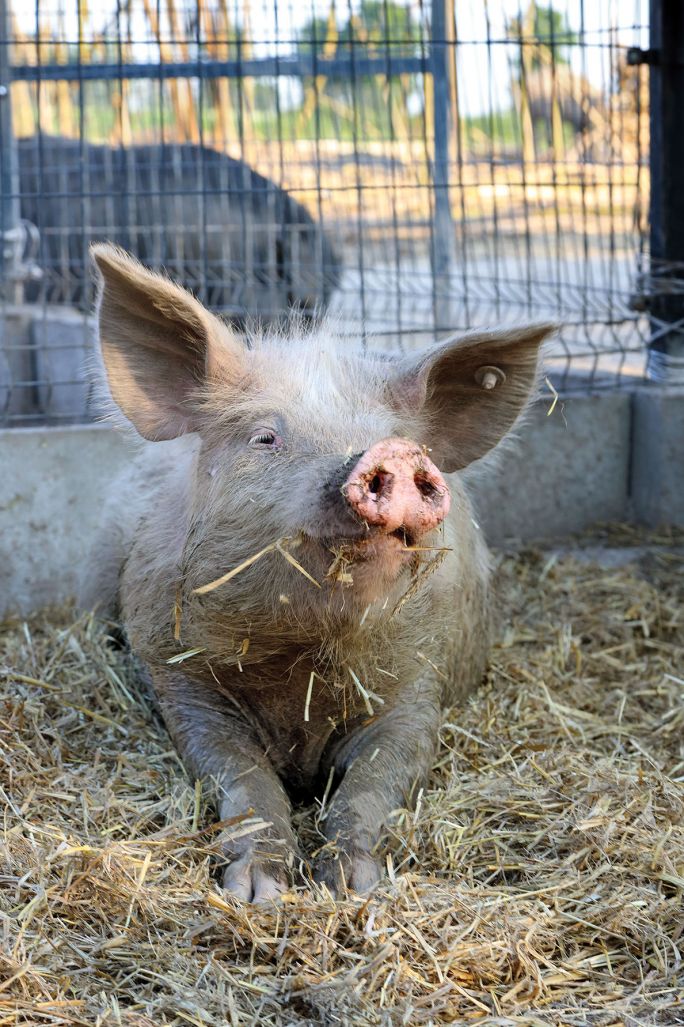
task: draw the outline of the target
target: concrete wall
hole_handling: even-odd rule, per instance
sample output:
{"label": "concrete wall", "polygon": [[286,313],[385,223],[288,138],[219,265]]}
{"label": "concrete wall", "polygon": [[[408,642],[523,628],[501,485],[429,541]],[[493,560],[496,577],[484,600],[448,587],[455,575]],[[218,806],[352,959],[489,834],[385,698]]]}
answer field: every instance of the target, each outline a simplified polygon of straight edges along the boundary
{"label": "concrete wall", "polygon": [[[474,476],[472,488],[480,521],[491,543],[558,539],[601,522],[631,519],[634,513],[645,523],[684,523],[684,466],[684,395],[646,389],[636,394],[616,392],[590,396],[577,395],[559,402],[550,417],[548,397],[537,404],[514,445],[507,447],[494,470]],[[0,430],[0,612],[25,611],[72,596],[95,529],[100,520],[109,485],[130,457],[130,442],[109,427],[88,425],[63,428],[31,428]],[[640,443],[632,445],[637,429]]]}
{"label": "concrete wall", "polygon": [[597,523],[627,519],[629,515],[629,463],[632,397],[628,393],[614,392],[603,394],[576,396],[558,402],[549,416],[549,398],[538,402],[530,418],[515,441],[509,445],[493,470],[474,482],[473,492],[479,517],[488,538],[494,543],[560,538],[584,530]]}
{"label": "concrete wall", "polygon": [[9,429],[0,432],[0,615],[10,612],[24,612],[74,595],[79,575],[102,511],[108,483],[128,458],[128,445],[123,437],[108,428],[99,426],[78,426],[66,428],[31,428]]}
{"label": "concrete wall", "polygon": [[634,517],[638,522],[656,526],[660,524],[684,524],[684,387],[642,389],[635,394],[633,403],[631,487]]}

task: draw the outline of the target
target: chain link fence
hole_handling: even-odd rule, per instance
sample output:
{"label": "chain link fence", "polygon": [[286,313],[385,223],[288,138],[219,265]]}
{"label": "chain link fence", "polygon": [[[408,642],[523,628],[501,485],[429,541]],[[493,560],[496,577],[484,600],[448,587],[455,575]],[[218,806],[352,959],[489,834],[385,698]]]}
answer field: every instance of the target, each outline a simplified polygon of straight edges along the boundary
{"label": "chain link fence", "polygon": [[0,0],[0,235],[0,422],[10,425],[82,421],[95,413],[86,371],[92,340],[93,287],[86,253],[91,240],[114,239],[152,267],[163,267],[214,309],[240,326],[253,317],[271,323],[295,308],[312,320],[329,311],[353,345],[394,350],[414,347],[463,328],[549,317],[563,325],[548,359],[550,381],[555,389],[623,387],[643,377],[650,329],[645,296],[649,184],[648,70],[633,57],[648,45],[647,0],[463,0],[362,0],[307,3],[249,0],[38,0],[31,6]]}

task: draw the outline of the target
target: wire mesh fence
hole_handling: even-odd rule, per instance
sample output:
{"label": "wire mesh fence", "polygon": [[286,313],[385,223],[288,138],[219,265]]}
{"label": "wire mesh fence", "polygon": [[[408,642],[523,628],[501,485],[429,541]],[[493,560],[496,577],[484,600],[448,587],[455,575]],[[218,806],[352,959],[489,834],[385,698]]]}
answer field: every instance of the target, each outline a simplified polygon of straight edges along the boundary
{"label": "wire mesh fence", "polygon": [[11,424],[82,419],[94,413],[85,370],[91,344],[93,287],[86,251],[91,240],[110,238],[178,279],[214,309],[240,326],[249,318],[275,321],[295,307],[312,319],[329,310],[353,344],[391,350],[412,347],[461,329],[530,318],[553,318],[563,326],[548,359],[554,387],[618,387],[643,375],[649,326],[640,285],[645,268],[649,181],[647,69],[629,64],[629,48],[648,45],[647,0],[463,0],[324,0],[308,3],[257,0],[38,0],[31,7],[0,0],[0,101],[3,259],[0,268],[0,419]]}

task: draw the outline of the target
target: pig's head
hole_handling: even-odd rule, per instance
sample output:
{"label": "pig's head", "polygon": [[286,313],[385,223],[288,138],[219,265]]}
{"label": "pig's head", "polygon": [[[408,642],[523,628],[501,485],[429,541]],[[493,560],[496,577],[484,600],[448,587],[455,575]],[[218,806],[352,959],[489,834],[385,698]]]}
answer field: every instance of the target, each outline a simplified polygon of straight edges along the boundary
{"label": "pig's head", "polygon": [[229,328],[180,287],[149,271],[114,246],[94,246],[93,256],[101,274],[99,321],[101,353],[110,391],[117,406],[146,440],[165,440],[196,432],[201,442],[180,569],[186,592],[204,586],[267,548],[269,553],[200,598],[216,610],[223,604],[248,616],[295,617],[300,624],[318,616],[357,616],[368,604],[405,593],[423,558],[443,545],[443,528],[453,499],[445,475],[460,471],[489,452],[511,428],[535,389],[539,345],[551,329],[548,325],[473,334],[400,359],[379,359],[348,352],[348,345],[329,329],[304,337],[256,338],[249,349]]}

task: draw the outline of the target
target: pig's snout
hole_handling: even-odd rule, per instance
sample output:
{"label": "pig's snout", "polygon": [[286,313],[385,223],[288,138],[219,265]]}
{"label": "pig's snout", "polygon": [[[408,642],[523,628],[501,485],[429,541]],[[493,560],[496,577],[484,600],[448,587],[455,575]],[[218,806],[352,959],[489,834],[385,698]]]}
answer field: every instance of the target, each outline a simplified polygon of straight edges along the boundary
{"label": "pig's snout", "polygon": [[439,470],[416,444],[404,438],[387,438],[377,443],[363,454],[341,489],[355,515],[369,525],[387,534],[403,531],[409,538],[415,539],[438,526],[445,519],[450,507],[450,491]]}

